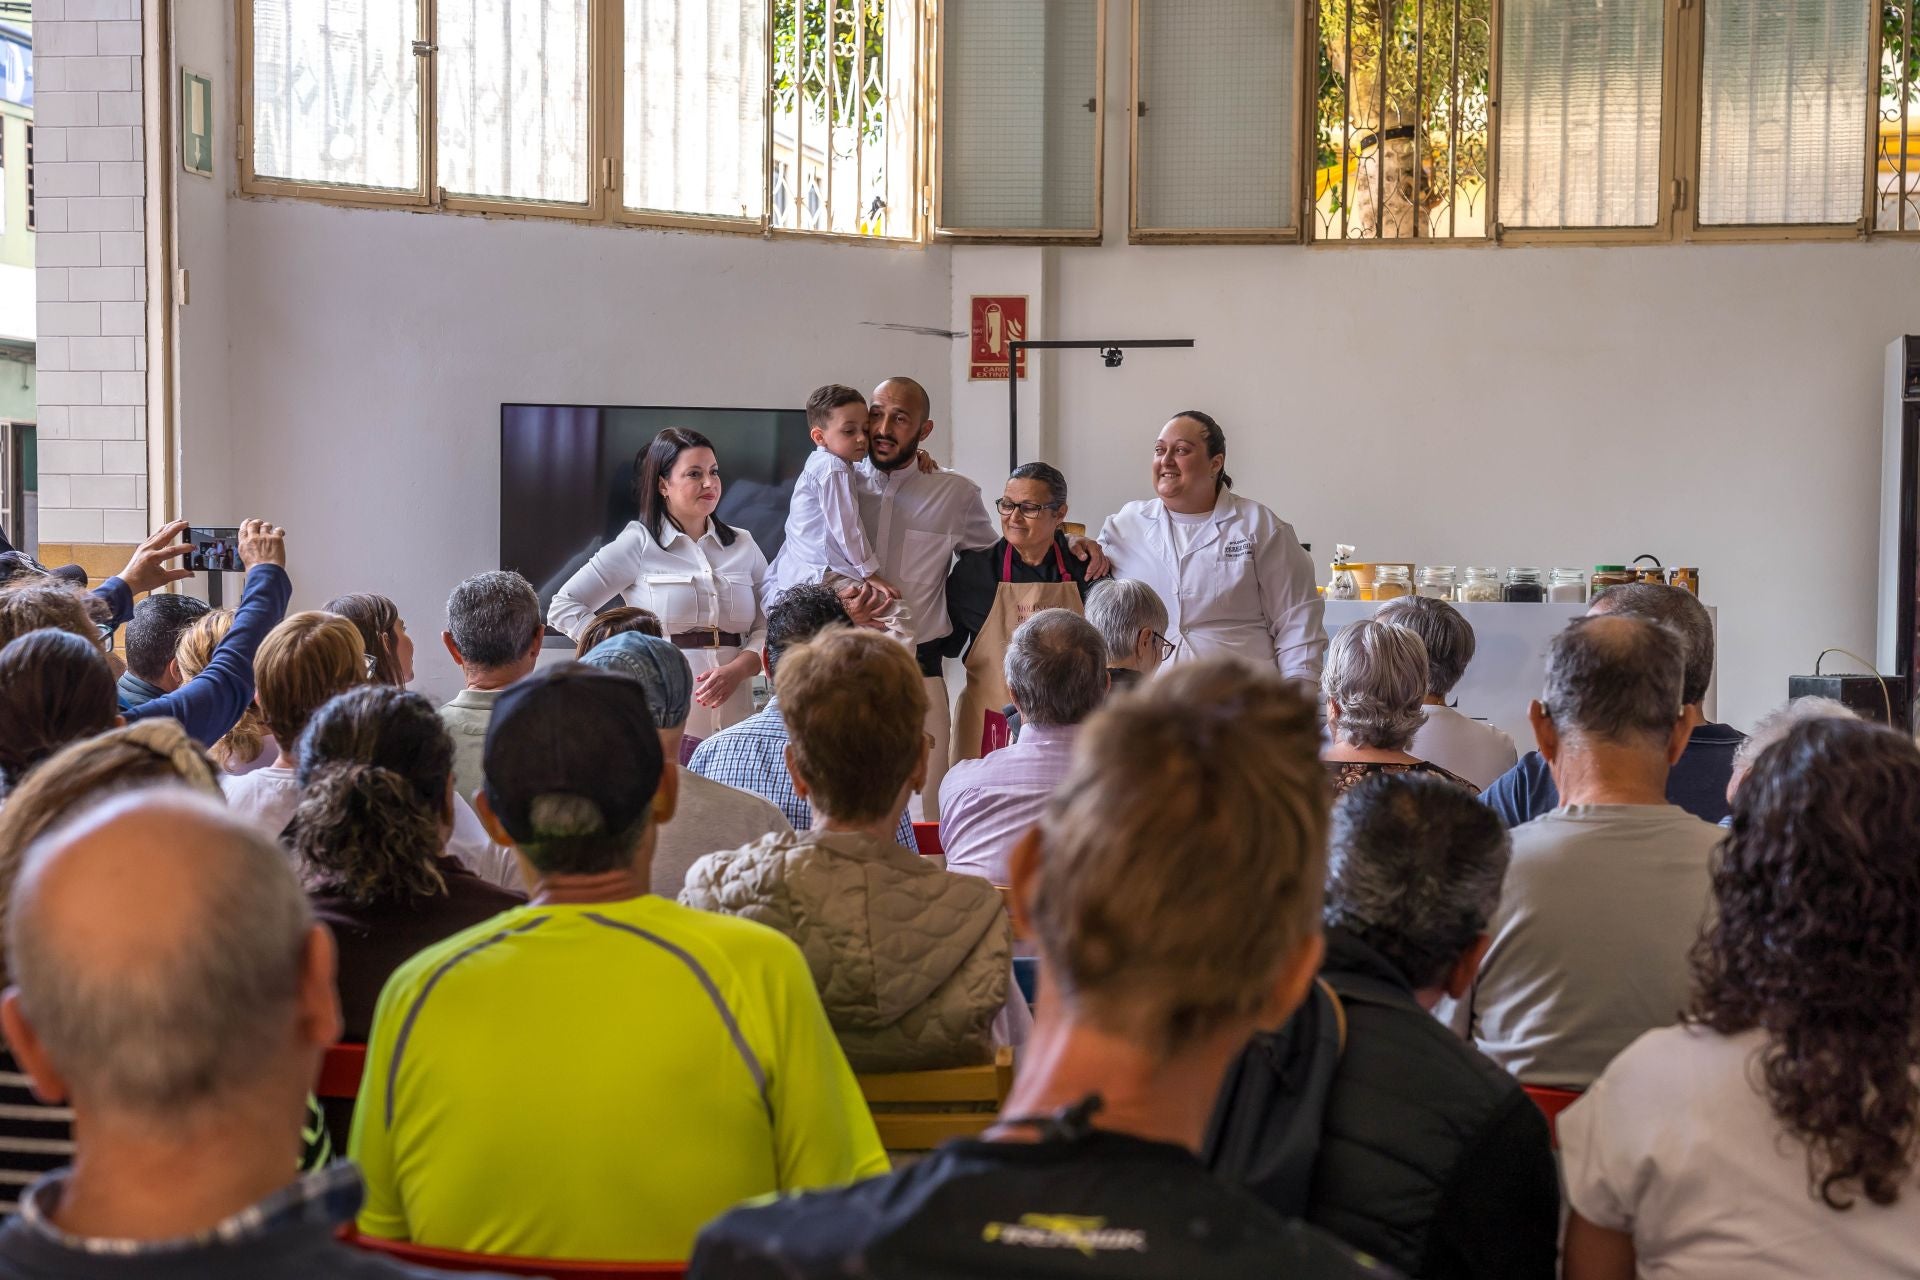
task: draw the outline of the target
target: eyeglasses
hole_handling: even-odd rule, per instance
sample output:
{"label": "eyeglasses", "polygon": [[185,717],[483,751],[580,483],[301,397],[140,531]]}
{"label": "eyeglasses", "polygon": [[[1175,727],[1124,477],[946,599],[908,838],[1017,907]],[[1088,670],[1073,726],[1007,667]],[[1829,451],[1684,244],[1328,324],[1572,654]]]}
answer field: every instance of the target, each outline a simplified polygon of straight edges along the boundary
{"label": "eyeglasses", "polygon": [[1159,659],[1163,663],[1170,660],[1175,652],[1176,646],[1159,632],[1149,630],[1148,634],[1155,644]]}
{"label": "eyeglasses", "polygon": [[1017,510],[1024,518],[1033,519],[1043,512],[1058,510],[1062,504],[1056,501],[1046,503],[1016,502],[1001,497],[994,505],[1001,515],[1006,516],[1013,514]]}

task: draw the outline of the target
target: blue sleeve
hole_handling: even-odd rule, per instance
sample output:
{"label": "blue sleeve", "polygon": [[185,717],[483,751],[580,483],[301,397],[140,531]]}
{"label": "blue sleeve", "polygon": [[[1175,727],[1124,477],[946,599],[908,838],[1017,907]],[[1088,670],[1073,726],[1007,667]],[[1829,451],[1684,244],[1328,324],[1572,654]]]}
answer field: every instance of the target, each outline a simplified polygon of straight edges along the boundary
{"label": "blue sleeve", "polygon": [[132,591],[118,575],[111,577],[89,594],[103,601],[109,606],[110,616],[107,624],[110,629],[119,627],[131,620],[133,613]]}
{"label": "blue sleeve", "polygon": [[1538,752],[1527,752],[1513,767],[1499,777],[1479,797],[1495,811],[1508,828],[1517,827],[1558,807],[1558,795],[1545,761]]}
{"label": "blue sleeve", "polygon": [[284,570],[274,565],[257,565],[249,571],[234,622],[205,669],[178,689],[125,712],[128,723],[152,717],[169,717],[180,721],[191,738],[208,745],[218,741],[236,724],[254,697],[253,659],[260,642],[285,615],[291,595],[291,582]]}

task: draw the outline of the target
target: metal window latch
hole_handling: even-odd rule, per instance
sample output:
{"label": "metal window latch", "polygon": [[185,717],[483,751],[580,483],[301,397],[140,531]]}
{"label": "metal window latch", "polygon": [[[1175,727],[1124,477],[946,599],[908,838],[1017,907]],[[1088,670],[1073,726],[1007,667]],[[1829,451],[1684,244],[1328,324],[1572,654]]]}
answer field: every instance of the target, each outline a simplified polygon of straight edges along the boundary
{"label": "metal window latch", "polygon": [[1088,112],[1093,113],[1097,111],[1097,98],[1091,97],[1084,102],[1084,107]]}
{"label": "metal window latch", "polygon": [[1677,212],[1686,208],[1687,188],[1686,178],[1678,178],[1673,179],[1672,198],[1672,209]]}
{"label": "metal window latch", "polygon": [[438,45],[429,41],[417,40],[412,42],[411,48],[414,55],[420,57],[432,55],[438,51]]}
{"label": "metal window latch", "polygon": [[1137,102],[1136,106],[1137,114],[1143,118],[1148,112],[1148,105],[1142,100]]}

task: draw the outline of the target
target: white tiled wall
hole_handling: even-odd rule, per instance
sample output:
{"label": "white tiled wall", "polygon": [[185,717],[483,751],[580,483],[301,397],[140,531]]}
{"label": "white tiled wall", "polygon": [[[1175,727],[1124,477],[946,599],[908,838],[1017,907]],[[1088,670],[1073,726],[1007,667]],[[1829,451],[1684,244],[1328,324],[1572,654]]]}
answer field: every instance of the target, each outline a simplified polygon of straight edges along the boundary
{"label": "white tiled wall", "polygon": [[43,542],[133,542],[147,534],[146,378],[143,129],[140,0],[35,0],[34,15],[36,91],[35,158],[37,236],[40,537]]}

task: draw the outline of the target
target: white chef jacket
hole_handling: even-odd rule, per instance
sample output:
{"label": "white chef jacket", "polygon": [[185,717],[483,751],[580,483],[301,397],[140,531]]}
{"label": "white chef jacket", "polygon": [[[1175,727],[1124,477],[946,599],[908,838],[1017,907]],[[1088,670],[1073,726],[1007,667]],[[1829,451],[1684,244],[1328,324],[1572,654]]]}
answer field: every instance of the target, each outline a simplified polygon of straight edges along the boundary
{"label": "white chef jacket", "polygon": [[1183,554],[1163,502],[1157,498],[1130,503],[1106,520],[1098,539],[1113,565],[1113,577],[1145,580],[1160,596],[1169,611],[1168,639],[1176,645],[1173,662],[1229,655],[1276,667],[1284,676],[1318,684],[1327,644],[1313,563],[1290,525],[1265,506],[1222,489],[1210,524],[1196,535]]}
{"label": "white chef jacket", "polygon": [[648,609],[660,618],[667,635],[715,628],[742,636],[742,650],[764,651],[766,624],[761,598],[768,563],[749,532],[735,526],[732,546],[723,545],[711,520],[706,534],[696,541],[668,522],[665,542],[657,542],[637,520],[632,522],[559,589],[550,606],[548,622],[576,640],[599,608],[618,594],[630,605]]}
{"label": "white chef jacket", "polygon": [[880,561],[863,529],[856,500],[854,467],[823,447],[816,447],[796,481],[791,498],[783,545],[774,560],[765,585],[765,599],[773,600],[791,586],[824,581],[827,571],[862,581],[880,572]]}
{"label": "white chef jacket", "polygon": [[862,523],[881,564],[880,574],[898,588],[910,613],[915,645],[946,637],[952,630],[944,590],[955,552],[993,545],[1000,536],[997,525],[987,514],[979,486],[952,470],[922,473],[914,464],[888,473],[868,462],[859,464],[857,495]]}

